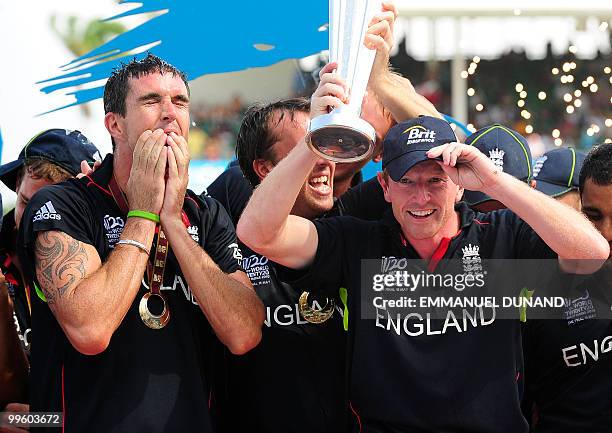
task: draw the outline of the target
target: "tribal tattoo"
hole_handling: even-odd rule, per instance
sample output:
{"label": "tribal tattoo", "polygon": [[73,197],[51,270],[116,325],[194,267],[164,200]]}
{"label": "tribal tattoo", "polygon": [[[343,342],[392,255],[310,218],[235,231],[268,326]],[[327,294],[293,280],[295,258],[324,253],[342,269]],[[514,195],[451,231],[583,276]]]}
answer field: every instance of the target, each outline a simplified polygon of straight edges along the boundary
{"label": "tribal tattoo", "polygon": [[39,234],[35,242],[36,272],[37,278],[50,306],[59,297],[64,296],[65,292],[77,282],[85,278],[85,273],[88,256],[80,242],[58,232],[48,231]]}

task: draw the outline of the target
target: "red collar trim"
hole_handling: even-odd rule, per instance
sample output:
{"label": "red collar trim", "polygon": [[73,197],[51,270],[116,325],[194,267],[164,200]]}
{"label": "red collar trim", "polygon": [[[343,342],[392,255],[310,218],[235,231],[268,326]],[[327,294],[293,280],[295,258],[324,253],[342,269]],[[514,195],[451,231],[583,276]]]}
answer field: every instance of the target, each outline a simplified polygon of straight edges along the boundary
{"label": "red collar trim", "polygon": [[[431,258],[428,263],[428,271],[431,272],[435,271],[439,263],[447,252],[450,245],[451,241],[459,235],[463,231],[460,228],[457,233],[451,238],[446,237],[442,239],[440,243],[434,252]],[[408,246],[408,242],[400,229],[400,239],[403,246],[406,247]]]}
{"label": "red collar trim", "polygon": [[106,194],[112,197],[112,195],[110,191],[104,188],[93,180],[90,176],[86,176],[89,180],[87,187],[88,187],[91,185],[93,185],[98,188]]}

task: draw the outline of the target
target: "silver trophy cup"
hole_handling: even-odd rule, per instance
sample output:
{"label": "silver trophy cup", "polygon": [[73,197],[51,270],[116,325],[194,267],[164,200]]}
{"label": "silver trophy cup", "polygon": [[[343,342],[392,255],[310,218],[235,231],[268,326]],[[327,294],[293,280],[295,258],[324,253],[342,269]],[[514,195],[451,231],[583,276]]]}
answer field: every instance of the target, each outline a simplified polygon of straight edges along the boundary
{"label": "silver trophy cup", "polygon": [[376,137],[374,128],[367,122],[360,118],[361,108],[376,52],[365,47],[363,42],[368,25],[373,16],[381,10],[382,0],[329,0],[329,52],[330,62],[338,62],[337,73],[345,80],[350,90],[350,98],[349,103],[333,110],[328,114],[319,116],[311,121],[306,141],[312,150],[323,158],[337,162],[354,162],[368,158],[372,153]]}

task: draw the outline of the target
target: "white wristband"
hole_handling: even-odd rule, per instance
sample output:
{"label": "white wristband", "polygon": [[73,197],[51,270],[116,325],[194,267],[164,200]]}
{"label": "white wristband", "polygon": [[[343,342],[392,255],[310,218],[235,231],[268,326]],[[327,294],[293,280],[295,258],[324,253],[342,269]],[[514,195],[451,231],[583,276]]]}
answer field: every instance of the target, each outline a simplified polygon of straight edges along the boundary
{"label": "white wristband", "polygon": [[146,253],[148,255],[149,255],[151,250],[147,249],[145,245],[137,241],[130,239],[122,239],[117,242],[117,244],[130,245],[134,246],[140,249]]}

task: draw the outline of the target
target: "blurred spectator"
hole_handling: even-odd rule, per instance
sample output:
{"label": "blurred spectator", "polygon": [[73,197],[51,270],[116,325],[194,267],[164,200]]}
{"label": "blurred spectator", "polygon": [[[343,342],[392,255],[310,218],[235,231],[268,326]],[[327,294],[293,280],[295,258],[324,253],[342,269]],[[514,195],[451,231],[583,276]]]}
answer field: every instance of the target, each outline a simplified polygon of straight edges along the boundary
{"label": "blurred spectator", "polygon": [[[580,150],[587,150],[595,143],[612,139],[612,115],[610,108],[612,93],[610,82],[611,72],[604,69],[612,66],[609,56],[598,55],[594,60],[581,60],[569,53],[563,56],[553,56],[549,48],[546,58],[538,60],[528,59],[524,52],[511,52],[492,60],[479,59],[476,69],[467,79],[467,89],[473,89],[473,95],[468,96],[469,121],[474,127],[474,131],[488,124],[497,123],[507,125],[527,137],[535,158],[556,146],[573,146]],[[228,104],[213,106],[195,105],[192,114],[193,125],[190,134],[190,150],[194,159],[230,159],[234,158],[235,138],[247,105],[236,95]],[[451,61],[425,62],[417,61],[407,54],[403,40],[396,56],[391,58],[392,65],[397,71],[411,80],[419,92],[428,98],[441,113],[451,114]],[[296,96],[310,96],[317,86],[310,72],[296,71]],[[561,78],[571,76],[571,82],[562,83]],[[478,103],[483,105],[481,112],[476,109]],[[467,65],[473,62],[468,56]]]}
{"label": "blurred spectator", "polygon": [[236,137],[244,112],[246,108],[239,96],[235,96],[228,104],[211,106],[200,104],[194,107],[191,114],[192,126],[190,132],[189,145],[192,159],[205,159],[209,160],[222,159],[232,159],[234,155]]}
{"label": "blurred spectator", "polygon": [[[553,56],[549,48],[546,58],[539,60],[528,59],[524,52],[510,52],[497,59],[488,60],[478,59],[475,70],[467,79],[467,89],[473,89],[473,94],[468,92],[469,120],[476,130],[487,124],[498,123],[510,126],[528,138],[531,133],[538,133],[546,149],[552,148],[556,145],[571,146],[586,150],[596,143],[612,137],[612,128],[606,125],[606,118],[612,118],[610,107],[612,93],[610,83],[610,71],[604,68],[612,66],[609,56],[598,55],[594,60],[581,60],[569,53],[563,56]],[[434,92],[436,108],[443,113],[451,114],[450,98],[451,90],[450,61],[437,62],[437,67],[414,60],[401,48],[391,62],[401,74],[409,77],[426,97],[426,89],[440,88],[443,97]],[[468,57],[466,68],[474,60]],[[483,106],[480,112],[476,108],[479,103]],[[432,84],[432,80],[437,80],[437,87]],[[571,76],[571,82],[562,83]],[[608,125],[612,125],[612,120],[608,120]],[[562,139],[555,143],[556,138]]]}

